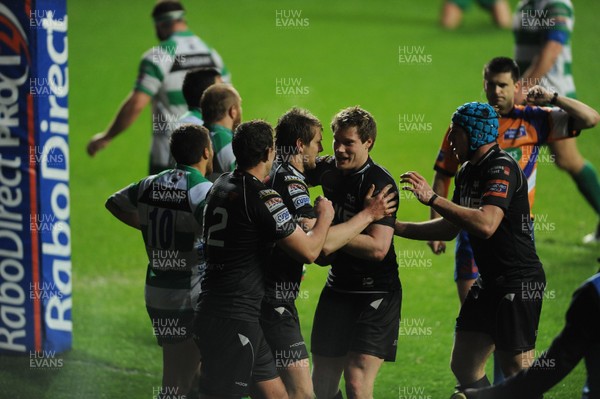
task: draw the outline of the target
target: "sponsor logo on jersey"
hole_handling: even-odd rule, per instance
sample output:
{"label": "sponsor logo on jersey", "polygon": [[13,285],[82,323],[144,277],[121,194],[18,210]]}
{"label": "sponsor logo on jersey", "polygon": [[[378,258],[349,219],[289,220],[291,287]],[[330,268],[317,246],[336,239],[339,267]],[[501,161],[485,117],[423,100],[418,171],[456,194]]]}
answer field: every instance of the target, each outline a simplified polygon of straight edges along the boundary
{"label": "sponsor logo on jersey", "polygon": [[519,126],[519,128],[515,129],[508,129],[508,130],[504,132],[504,140],[514,140],[527,135],[527,132],[525,126]]}
{"label": "sponsor logo on jersey", "polygon": [[508,193],[509,182],[506,180],[492,180],[487,183],[487,190],[483,195],[484,197],[489,196],[496,196],[506,198]]}
{"label": "sponsor logo on jersey", "polygon": [[498,165],[489,169],[488,172],[490,174],[503,174],[507,176],[511,175],[510,174],[510,168],[507,166]]}
{"label": "sponsor logo on jersey", "polygon": [[264,198],[268,196],[276,195],[279,196],[278,192],[272,189],[267,189],[259,191],[259,198]]}
{"label": "sponsor logo on jersey", "polygon": [[306,195],[302,195],[295,198],[294,198],[293,202],[296,209],[298,209],[310,203],[310,198]]}
{"label": "sponsor logo on jersey", "polygon": [[296,181],[300,183],[301,183],[304,181],[299,178],[295,176],[287,175],[284,177],[284,181]]}
{"label": "sponsor logo on jersey", "polygon": [[283,201],[281,197],[274,197],[265,201],[265,204],[269,210],[270,213],[272,213],[277,209],[283,206]]}
{"label": "sponsor logo on jersey", "polygon": [[284,208],[278,212],[273,215],[273,217],[275,220],[278,226],[280,226],[289,221],[293,219],[292,218],[287,208]]}
{"label": "sponsor logo on jersey", "polygon": [[306,192],[305,187],[301,184],[293,183],[288,186],[288,190],[289,194],[293,196],[293,195]]}

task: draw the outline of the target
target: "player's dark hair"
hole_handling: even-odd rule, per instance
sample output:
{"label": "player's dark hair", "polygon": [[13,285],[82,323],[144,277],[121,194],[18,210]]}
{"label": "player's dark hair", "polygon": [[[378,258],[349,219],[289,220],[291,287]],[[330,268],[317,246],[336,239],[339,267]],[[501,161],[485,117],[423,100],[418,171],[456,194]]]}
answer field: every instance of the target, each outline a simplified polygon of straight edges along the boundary
{"label": "player's dark hair", "polygon": [[374,146],[377,134],[377,130],[376,123],[370,113],[358,106],[353,106],[342,110],[335,115],[331,124],[331,128],[334,133],[338,131],[353,127],[357,127],[357,131],[362,143],[366,142],[370,137],[373,143],[369,149],[369,152]]}
{"label": "player's dark hair", "polygon": [[189,165],[193,165],[199,162],[204,153],[205,149],[212,145],[208,129],[203,126],[188,124],[184,124],[175,130],[170,137],[170,150],[173,157],[178,164]]}
{"label": "player's dark hair", "polygon": [[183,5],[177,0],[159,0],[155,5],[152,12],[152,17],[156,20],[160,16],[167,13],[174,11],[184,11]]}
{"label": "player's dark hair", "polygon": [[218,83],[212,85],[205,90],[200,99],[200,105],[205,125],[210,125],[224,118],[230,107],[239,102],[238,95],[233,88],[228,84],[222,83]]}
{"label": "player's dark hair", "polygon": [[293,154],[297,153],[296,142],[299,138],[303,144],[308,145],[314,137],[315,133],[312,127],[316,127],[322,130],[322,124],[318,119],[307,110],[294,107],[280,117],[275,128],[275,144],[279,152],[283,149],[285,153]]}
{"label": "player's dark hair", "polygon": [[273,129],[268,122],[260,120],[254,120],[240,124],[235,130],[232,142],[232,147],[236,160],[239,169],[246,170],[255,166],[267,159],[269,149],[273,147]]}
{"label": "player's dark hair", "polygon": [[189,108],[195,108],[200,106],[200,99],[205,90],[216,82],[217,77],[221,76],[220,72],[215,68],[211,67],[205,67],[193,69],[187,72],[184,78],[182,89],[182,93]]}
{"label": "player's dark hair", "polygon": [[495,57],[484,66],[483,75],[485,80],[488,75],[495,75],[501,73],[506,73],[510,71],[513,82],[518,82],[520,78],[520,71],[519,67],[516,62],[512,59],[508,57]]}

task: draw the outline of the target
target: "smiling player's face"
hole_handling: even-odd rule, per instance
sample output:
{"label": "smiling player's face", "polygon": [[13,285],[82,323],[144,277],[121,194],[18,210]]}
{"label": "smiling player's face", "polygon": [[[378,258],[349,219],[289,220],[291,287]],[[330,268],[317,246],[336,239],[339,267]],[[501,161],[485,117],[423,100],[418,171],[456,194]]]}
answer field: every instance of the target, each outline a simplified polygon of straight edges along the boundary
{"label": "smiling player's face", "polygon": [[361,140],[356,127],[353,126],[334,132],[334,139],[333,146],[336,164],[336,167],[345,173],[349,173],[361,167],[367,161],[370,148],[372,144],[372,139],[368,139],[363,143]]}

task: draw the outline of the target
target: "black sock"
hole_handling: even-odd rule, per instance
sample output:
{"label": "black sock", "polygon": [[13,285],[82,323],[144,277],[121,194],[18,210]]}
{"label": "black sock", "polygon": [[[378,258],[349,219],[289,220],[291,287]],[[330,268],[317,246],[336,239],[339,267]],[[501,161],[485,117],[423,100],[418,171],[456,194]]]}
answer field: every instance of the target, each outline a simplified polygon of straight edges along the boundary
{"label": "black sock", "polygon": [[486,375],[484,375],[484,377],[477,381],[467,384],[461,385],[458,387],[462,393],[465,389],[473,388],[482,388],[487,387],[491,385]]}
{"label": "black sock", "polygon": [[330,399],[343,399],[343,396],[341,390],[339,390],[337,394],[333,397]]}

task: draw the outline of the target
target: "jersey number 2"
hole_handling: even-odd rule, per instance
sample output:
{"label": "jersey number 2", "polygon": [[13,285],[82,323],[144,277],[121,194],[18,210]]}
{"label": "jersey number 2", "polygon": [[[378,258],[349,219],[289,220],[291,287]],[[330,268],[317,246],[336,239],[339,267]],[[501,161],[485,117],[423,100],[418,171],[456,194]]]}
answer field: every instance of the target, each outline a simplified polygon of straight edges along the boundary
{"label": "jersey number 2", "polygon": [[228,218],[227,209],[220,207],[216,207],[213,211],[213,215],[221,215],[221,220],[220,222],[209,227],[208,232],[208,237],[207,244],[218,247],[224,247],[224,240],[219,240],[212,238],[213,233],[223,230],[226,228]]}

